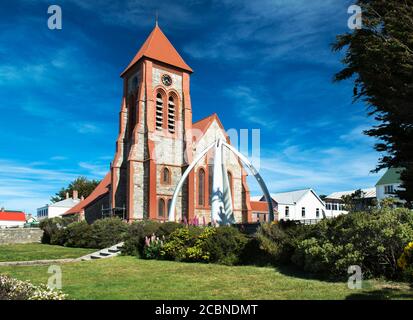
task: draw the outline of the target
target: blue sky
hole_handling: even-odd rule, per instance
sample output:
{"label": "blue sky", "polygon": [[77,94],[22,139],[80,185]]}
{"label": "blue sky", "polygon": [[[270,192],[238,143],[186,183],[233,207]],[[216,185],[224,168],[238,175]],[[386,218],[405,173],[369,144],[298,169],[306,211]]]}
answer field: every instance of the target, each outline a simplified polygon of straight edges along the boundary
{"label": "blue sky", "polygon": [[[332,53],[330,47],[336,35],[347,31],[348,7],[352,1],[313,0],[211,1],[190,0],[186,1],[111,0],[89,1],[74,0],[66,1],[2,1],[0,5],[0,147],[0,206],[34,212],[36,207],[44,205],[55,192],[79,175],[100,179],[107,171],[115,149],[122,84],[119,74],[129,62],[153,28],[155,12],[159,10],[159,25],[195,73],[191,76],[191,92],[194,121],[217,111],[226,129],[261,129],[260,169],[272,192],[311,187],[320,194],[373,186],[379,177],[370,173],[380,155],[373,150],[374,140],[363,135],[362,131],[374,124],[362,104],[352,104],[352,82],[332,83],[333,74],[341,68],[340,59],[342,54]],[[63,11],[63,30],[47,29],[47,9],[50,4],[59,4]],[[250,185],[253,196],[259,192],[259,188],[252,180]]]}

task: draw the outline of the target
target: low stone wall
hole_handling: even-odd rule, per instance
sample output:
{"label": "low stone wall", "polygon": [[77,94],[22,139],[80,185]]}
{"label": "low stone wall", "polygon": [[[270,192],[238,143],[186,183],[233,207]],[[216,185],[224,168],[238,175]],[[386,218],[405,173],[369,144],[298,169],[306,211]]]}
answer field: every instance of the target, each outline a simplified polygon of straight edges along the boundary
{"label": "low stone wall", "polygon": [[8,229],[0,229],[0,244],[6,244],[27,243],[31,243],[40,242],[43,234],[42,230],[38,228],[12,228]]}

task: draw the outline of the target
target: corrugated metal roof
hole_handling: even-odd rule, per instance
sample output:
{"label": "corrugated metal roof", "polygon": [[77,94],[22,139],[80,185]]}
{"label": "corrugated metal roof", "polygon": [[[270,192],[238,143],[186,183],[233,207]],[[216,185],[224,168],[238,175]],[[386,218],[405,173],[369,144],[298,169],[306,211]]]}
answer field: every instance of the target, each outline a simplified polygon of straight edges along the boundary
{"label": "corrugated metal roof", "polygon": [[8,211],[0,211],[0,221],[26,221],[26,217],[24,212]]}
{"label": "corrugated metal roof", "polygon": [[[335,192],[327,196],[326,199],[330,199],[341,200],[343,196],[352,194],[357,190],[352,190],[348,191],[345,191]],[[376,188],[368,188],[366,189],[361,189],[365,194],[365,198],[375,198],[376,196]]]}
{"label": "corrugated metal roof", "polygon": [[48,206],[51,207],[60,207],[71,208],[78,204],[80,201],[80,199],[73,200],[75,199],[72,198],[68,198],[70,199],[65,199],[61,201],[54,203]]}
{"label": "corrugated metal roof", "polygon": [[[304,189],[285,192],[275,193],[271,193],[270,195],[273,200],[279,204],[290,204],[292,205],[299,201],[303,196],[309,192],[313,193],[315,197],[317,197],[320,202],[323,203],[323,202],[315,192],[310,188],[308,189]],[[250,198],[253,201],[265,201],[265,197],[263,196],[255,196]]]}
{"label": "corrugated metal roof", "polygon": [[280,204],[293,204],[295,203],[307,193],[311,191],[311,189],[304,189],[302,190],[297,190],[288,192],[276,193],[272,193],[270,194],[273,200]]}

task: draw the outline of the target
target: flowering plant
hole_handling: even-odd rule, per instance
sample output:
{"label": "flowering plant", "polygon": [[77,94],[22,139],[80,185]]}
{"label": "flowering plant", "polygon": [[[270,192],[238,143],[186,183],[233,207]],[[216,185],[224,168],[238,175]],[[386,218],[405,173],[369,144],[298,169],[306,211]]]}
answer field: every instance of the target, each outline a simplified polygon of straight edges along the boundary
{"label": "flowering plant", "polygon": [[43,284],[38,286],[36,286],[31,283],[27,281],[23,281],[15,279],[5,275],[0,275],[0,300],[64,300],[67,296],[60,291],[52,289]]}
{"label": "flowering plant", "polygon": [[149,237],[145,237],[145,244],[143,252],[143,257],[147,259],[155,259],[159,257],[162,246],[163,248],[163,243],[165,239],[163,236],[162,239],[161,239],[153,234]]}
{"label": "flowering plant", "polygon": [[402,254],[397,261],[397,264],[399,268],[403,271],[403,273],[407,279],[413,282],[413,242],[409,242],[404,249]]}

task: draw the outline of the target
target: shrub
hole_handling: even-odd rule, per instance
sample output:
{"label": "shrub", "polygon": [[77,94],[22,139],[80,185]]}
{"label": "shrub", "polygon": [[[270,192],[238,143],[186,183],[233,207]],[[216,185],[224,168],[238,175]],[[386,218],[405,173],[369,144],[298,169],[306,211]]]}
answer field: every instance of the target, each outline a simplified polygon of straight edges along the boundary
{"label": "shrub", "polygon": [[42,220],[39,224],[39,226],[43,231],[41,242],[45,244],[60,244],[59,234],[61,230],[74,221],[76,221],[74,217],[57,217],[53,218],[49,218]]}
{"label": "shrub", "polygon": [[64,300],[67,296],[60,291],[50,289],[45,285],[36,286],[27,281],[22,281],[11,278],[5,275],[0,275],[0,300]]}
{"label": "shrub", "polygon": [[114,217],[112,218],[108,218],[97,220],[91,225],[91,237],[92,239],[89,247],[98,248],[104,248],[109,247],[123,241],[125,239],[128,228],[128,224],[119,218]]}
{"label": "shrub", "polygon": [[403,251],[403,252],[397,261],[397,266],[401,269],[403,274],[403,278],[407,281],[413,282],[413,242],[409,242],[406,246]]}
{"label": "shrub", "polygon": [[241,260],[240,258],[248,242],[248,238],[236,228],[229,226],[222,226],[214,229],[214,232],[209,233],[200,246],[205,254],[209,256],[209,261],[228,265],[240,264]]}
{"label": "shrub", "polygon": [[199,261],[199,257],[203,254],[200,252],[195,252],[196,249],[193,249],[188,252],[188,248],[194,247],[197,241],[198,237],[202,232],[202,229],[197,227],[191,226],[182,228],[178,228],[173,232],[169,235],[168,239],[164,244],[161,250],[161,257],[171,260],[184,261]]}
{"label": "shrub", "polygon": [[156,234],[159,237],[164,237],[166,238],[176,230],[176,229],[184,227],[183,226],[183,225],[179,223],[173,222],[164,222],[166,223],[161,223],[159,224],[159,228],[157,229]]}
{"label": "shrub", "polygon": [[145,244],[145,237],[149,237],[157,232],[160,226],[159,222],[148,220],[143,220],[145,221],[140,221],[132,223],[129,227],[127,232],[125,236],[124,245],[122,248],[122,253],[126,255],[138,256],[142,256],[143,251]]}
{"label": "shrub", "polygon": [[50,244],[72,247],[93,248],[99,249],[108,247],[123,241],[129,225],[118,218],[109,218],[97,220],[90,226],[86,221],[76,222],[72,222],[73,220],[58,217],[51,219],[46,219],[41,222],[41,227],[44,231],[42,242]]}
{"label": "shrub", "polygon": [[324,220],[315,225],[307,227],[305,239],[298,240],[295,246],[295,252],[292,261],[304,269],[313,272],[327,273],[346,276],[348,267],[353,264],[361,266],[364,277],[381,276],[396,278],[400,272],[397,265],[397,259],[403,251],[404,245],[413,239],[413,212],[407,209],[396,209],[384,208],[370,213],[359,212]]}
{"label": "shrub", "polygon": [[89,248],[97,248],[93,241],[92,236],[92,227],[86,221],[76,222],[70,224],[64,229],[59,233],[61,244],[68,247]]}
{"label": "shrub", "polygon": [[280,222],[268,224],[263,224],[259,227],[255,236],[262,256],[261,260],[271,264],[285,264],[291,262],[291,258],[294,253],[298,241],[306,238],[308,230],[308,226],[299,225],[292,221],[280,221]]}
{"label": "shrub", "polygon": [[218,228],[212,227],[202,227],[191,226],[183,228],[177,228],[166,240],[161,249],[161,257],[165,259],[190,262],[210,262],[231,265],[240,263],[240,257],[248,241],[247,237],[235,228],[223,226]]}
{"label": "shrub", "polygon": [[314,238],[311,238],[300,241],[292,258],[292,261],[303,268],[306,271],[314,273],[322,273],[334,276],[339,276],[345,274],[349,266],[354,265],[362,265],[363,259],[361,252],[357,251],[351,243],[343,245],[335,245],[328,241],[320,241]]}
{"label": "shrub", "polygon": [[122,249],[122,253],[128,255],[138,256],[142,257],[145,244],[145,238],[154,235],[158,237],[167,239],[171,233],[173,233],[176,229],[184,227],[180,223],[170,222],[161,223],[156,221],[150,220],[141,221],[135,222],[129,226],[128,230],[125,236],[125,241],[124,245]]}

